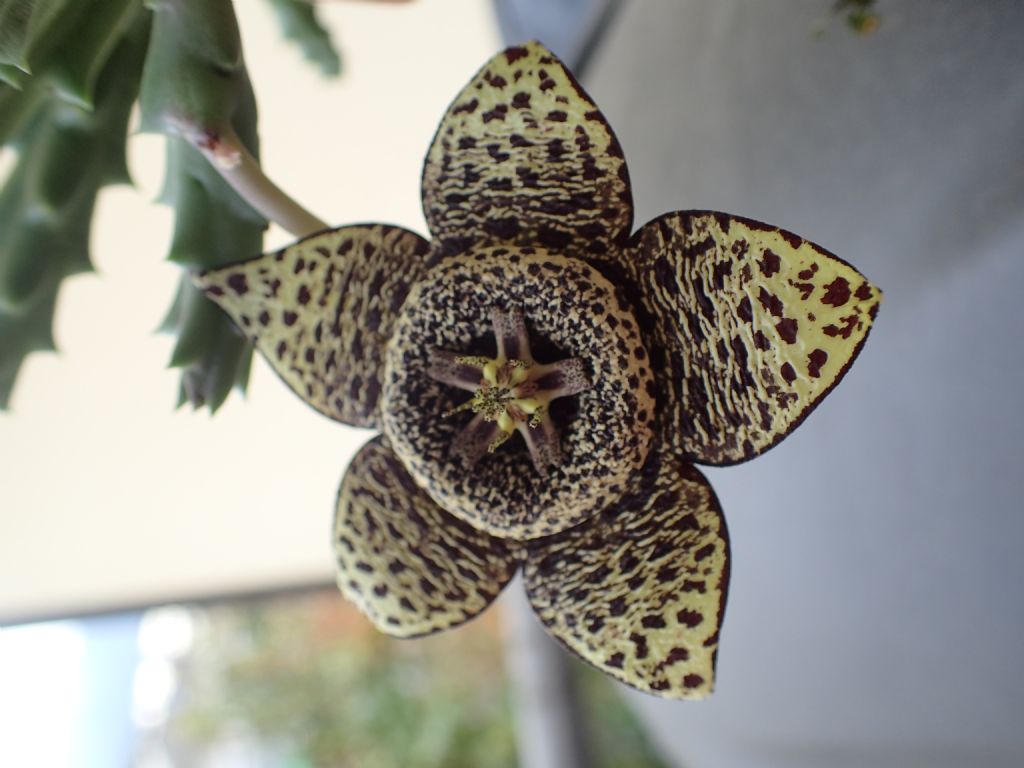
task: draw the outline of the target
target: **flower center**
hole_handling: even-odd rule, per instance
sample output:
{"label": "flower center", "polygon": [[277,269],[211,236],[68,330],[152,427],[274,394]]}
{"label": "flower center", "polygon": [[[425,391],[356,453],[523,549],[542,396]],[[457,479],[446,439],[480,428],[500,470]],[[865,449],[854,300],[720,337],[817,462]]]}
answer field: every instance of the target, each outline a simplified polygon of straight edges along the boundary
{"label": "flower center", "polygon": [[546,476],[549,467],[561,464],[561,447],[557,430],[550,417],[548,404],[557,398],[579,393],[590,386],[582,361],[572,358],[548,364],[537,363],[532,357],[523,314],[519,307],[508,310],[495,309],[490,312],[498,349],[497,358],[463,355],[440,349],[431,350],[427,374],[430,378],[472,392],[473,398],[445,413],[447,417],[468,410],[475,415],[456,438],[452,451],[470,468],[486,453],[495,451],[517,431],[523,436],[535,468],[540,475]]}

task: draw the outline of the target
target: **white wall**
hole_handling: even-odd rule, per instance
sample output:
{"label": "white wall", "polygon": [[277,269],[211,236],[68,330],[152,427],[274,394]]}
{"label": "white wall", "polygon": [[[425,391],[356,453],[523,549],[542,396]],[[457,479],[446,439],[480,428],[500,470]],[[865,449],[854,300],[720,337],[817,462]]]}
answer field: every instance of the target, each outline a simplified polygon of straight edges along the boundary
{"label": "white wall", "polygon": [[[371,434],[329,422],[291,395],[262,361],[255,363],[248,401],[233,396],[216,416],[174,410],[178,373],[166,369],[172,340],[153,334],[170,302],[180,270],[162,261],[170,236],[171,212],[154,202],[161,181],[162,140],[142,135],[131,140],[131,164],[141,189],[113,188],[102,195],[92,247],[98,274],[72,278],[63,290],[55,328],[61,355],[36,354],[27,360],[8,414],[0,414],[0,620],[81,612],[149,602],[332,580],[331,529],[335,490],[350,457]],[[500,47],[487,0],[422,0],[409,4],[322,3],[318,6],[343,50],[345,73],[340,81],[325,81],[280,37],[266,1],[240,0],[237,5],[250,72],[258,95],[264,164],[271,177],[316,214],[336,224],[386,220],[426,233],[418,198],[422,159],[444,108],[477,68]],[[271,230],[267,249],[287,243],[287,234]]]}

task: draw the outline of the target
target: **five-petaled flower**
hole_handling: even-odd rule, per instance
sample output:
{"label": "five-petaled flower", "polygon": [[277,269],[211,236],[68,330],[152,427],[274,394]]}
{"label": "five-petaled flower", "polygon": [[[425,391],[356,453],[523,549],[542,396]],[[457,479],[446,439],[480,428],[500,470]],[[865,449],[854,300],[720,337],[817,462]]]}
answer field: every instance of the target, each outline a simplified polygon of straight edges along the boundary
{"label": "five-petaled flower", "polygon": [[382,431],[352,461],[340,487],[335,528],[339,586],[381,630],[410,637],[458,625],[483,611],[520,567],[530,602],[552,635],[589,662],[637,688],[667,697],[698,698],[710,693],[730,567],[727,532],[715,494],[693,463],[728,466],[760,455],[795,428],[843,376],[866,338],[881,296],[855,269],[797,235],[747,219],[703,210],[664,214],[633,234],[631,193],[622,152],[605,119],[564,66],[545,48],[535,43],[508,49],[489,61],[449,107],[427,156],[422,181],[424,210],[434,240],[388,224],[354,225],[314,234],[280,251],[196,277],[199,286],[227,311],[289,386],[313,407],[341,422]]}

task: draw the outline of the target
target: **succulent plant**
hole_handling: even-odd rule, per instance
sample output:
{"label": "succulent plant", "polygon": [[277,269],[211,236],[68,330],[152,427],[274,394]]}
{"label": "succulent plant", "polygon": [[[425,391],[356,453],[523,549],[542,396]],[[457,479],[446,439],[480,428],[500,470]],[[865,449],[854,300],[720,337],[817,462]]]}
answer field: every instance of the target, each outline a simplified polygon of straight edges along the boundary
{"label": "succulent plant", "polygon": [[532,43],[503,51],[488,62],[451,104],[428,152],[423,174],[423,205],[433,240],[385,223],[321,231],[263,257],[196,274],[195,283],[227,312],[288,385],[317,411],[344,423],[379,431],[346,469],[334,521],[339,587],[383,632],[417,636],[460,624],[482,612],[519,569],[532,606],[554,636],[587,661],[636,688],[670,698],[700,698],[711,692],[729,574],[728,531],[714,492],[695,464],[730,465],[761,455],[796,428],[843,377],[863,345],[880,302],[881,293],[851,266],[795,234],[749,219],[711,211],[679,211],[662,215],[633,233],[631,188],[622,151],[605,118],[566,68],[543,45]]}
{"label": "succulent plant", "polygon": [[[144,129],[169,135],[167,173],[163,200],[176,210],[170,259],[190,268],[210,267],[241,260],[261,251],[265,219],[232,186],[247,183],[246,198],[259,205],[259,193],[282,196],[260,173],[257,165],[256,104],[244,65],[236,21],[230,0],[191,3],[180,0],[132,0],[0,0],[0,141],[17,152],[16,164],[0,195],[0,410],[7,407],[21,363],[32,351],[53,349],[52,320],[62,278],[92,268],[87,250],[96,195],[103,184],[130,183],[125,160],[125,145],[132,104],[141,100]],[[178,336],[170,364],[182,368],[180,402],[217,409],[234,385],[244,389],[252,352],[227,318],[185,279],[162,327]],[[337,73],[339,59],[310,5],[291,0],[272,0],[285,30],[326,73]],[[209,142],[213,135],[224,139],[216,148]],[[233,149],[241,160],[231,167]],[[305,228],[311,219],[299,217]]]}

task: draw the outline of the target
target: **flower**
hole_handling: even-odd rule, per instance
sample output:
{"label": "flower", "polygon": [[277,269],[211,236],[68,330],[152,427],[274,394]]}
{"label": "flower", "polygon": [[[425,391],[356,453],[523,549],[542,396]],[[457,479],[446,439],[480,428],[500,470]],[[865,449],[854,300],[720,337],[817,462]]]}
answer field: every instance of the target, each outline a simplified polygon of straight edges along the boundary
{"label": "flower", "polygon": [[793,430],[844,375],[867,337],[881,294],[849,265],[795,234],[747,219],[704,210],[663,214],[633,234],[631,192],[622,152],[607,122],[565,67],[542,45],[509,48],[491,59],[449,106],[427,156],[422,180],[424,211],[434,240],[385,224],[354,225],[317,233],[275,253],[196,276],[196,282],[226,310],[288,385],[314,408],[344,423],[380,430],[350,464],[339,491],[335,535],[339,587],[383,632],[412,637],[457,625],[482,612],[521,567],[528,599],[552,635],[593,665],[641,690],[673,698],[700,698],[711,692],[729,571],[728,535],[716,496],[694,464],[729,465],[758,456]]}

